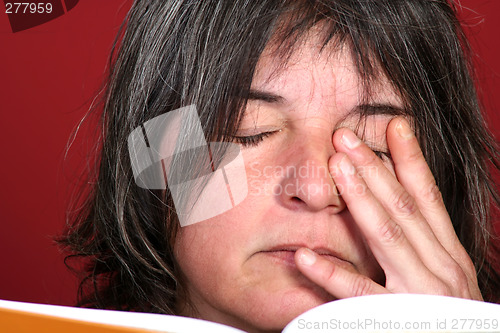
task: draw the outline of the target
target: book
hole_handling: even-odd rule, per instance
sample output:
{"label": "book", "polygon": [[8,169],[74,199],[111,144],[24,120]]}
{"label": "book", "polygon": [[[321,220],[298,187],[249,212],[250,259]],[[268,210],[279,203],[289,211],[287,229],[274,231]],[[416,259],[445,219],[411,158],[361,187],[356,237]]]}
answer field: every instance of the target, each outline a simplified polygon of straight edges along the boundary
{"label": "book", "polygon": [[[324,304],[308,311],[294,319],[284,328],[283,333],[316,332],[500,332],[500,305],[489,303],[442,296],[406,294],[386,294],[343,299]],[[202,332],[235,333],[244,331],[224,325],[203,320],[178,316],[145,313],[91,309],[0,300],[0,331],[12,333],[37,332],[76,332],[116,333],[121,332],[170,332],[183,333]]]}

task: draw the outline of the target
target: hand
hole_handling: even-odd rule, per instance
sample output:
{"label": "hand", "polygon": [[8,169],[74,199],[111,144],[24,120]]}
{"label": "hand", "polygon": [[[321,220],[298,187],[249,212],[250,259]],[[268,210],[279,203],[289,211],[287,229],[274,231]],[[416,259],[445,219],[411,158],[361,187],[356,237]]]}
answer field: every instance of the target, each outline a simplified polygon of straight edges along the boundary
{"label": "hand", "polygon": [[[424,158],[416,138],[408,123],[405,119],[398,117],[391,121],[387,129],[387,140],[394,164],[396,177],[392,174],[370,148],[356,137],[354,133],[347,129],[338,130],[334,135],[333,142],[337,153],[329,160],[329,168],[335,183],[343,189],[342,197],[378,262],[384,271],[386,278],[385,286],[380,285],[368,277],[340,267],[316,254],[311,250],[303,248],[296,252],[295,259],[298,269],[311,280],[338,298],[387,293],[412,293],[444,295],[478,300],[482,300],[473,263],[457,237],[433,176]],[[375,170],[365,174],[359,170]],[[365,189],[360,192],[354,189]]]}

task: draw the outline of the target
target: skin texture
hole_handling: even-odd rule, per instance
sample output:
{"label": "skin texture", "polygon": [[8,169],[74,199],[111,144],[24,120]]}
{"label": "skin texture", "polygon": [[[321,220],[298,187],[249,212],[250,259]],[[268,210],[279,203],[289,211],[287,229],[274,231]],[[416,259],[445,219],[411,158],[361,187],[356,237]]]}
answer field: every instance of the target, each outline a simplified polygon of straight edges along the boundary
{"label": "skin texture", "polygon": [[[273,100],[258,98],[249,102],[237,137],[245,137],[268,133],[255,144],[243,145],[242,149],[248,180],[249,193],[246,199],[234,209],[208,220],[181,228],[176,240],[175,254],[187,282],[188,304],[180,304],[183,314],[227,324],[252,332],[279,331],[293,318],[312,307],[337,299],[374,293],[407,292],[450,295],[467,298],[481,299],[472,263],[456,236],[433,179],[407,121],[400,117],[383,114],[367,117],[360,128],[356,127],[359,118],[353,111],[362,103],[363,91],[358,74],[346,48],[331,49],[320,52],[318,39],[312,34],[294,51],[286,67],[278,69],[283,60],[274,56],[271,47],[267,48],[259,61],[252,85],[253,90],[276,96]],[[385,79],[381,77],[374,83],[369,104],[401,108],[401,101]],[[393,160],[382,154],[380,159],[373,151],[390,152]]]}

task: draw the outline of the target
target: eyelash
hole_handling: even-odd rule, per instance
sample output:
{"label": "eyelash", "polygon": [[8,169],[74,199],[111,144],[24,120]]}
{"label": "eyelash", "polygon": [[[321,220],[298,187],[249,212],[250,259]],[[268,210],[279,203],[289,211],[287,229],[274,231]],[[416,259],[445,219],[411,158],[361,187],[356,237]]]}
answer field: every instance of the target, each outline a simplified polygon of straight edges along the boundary
{"label": "eyelash", "polygon": [[265,132],[250,136],[234,136],[234,140],[235,142],[240,144],[244,147],[255,147],[267,137],[277,132],[278,131],[274,131],[270,132]]}
{"label": "eyelash", "polygon": [[391,160],[392,158],[390,152],[385,152],[374,150],[372,148],[372,150],[375,154],[378,157],[382,160],[387,159]]}
{"label": "eyelash", "polygon": [[[235,142],[240,144],[244,147],[254,147],[261,143],[264,139],[277,132],[278,131],[273,131],[271,132],[265,132],[250,136],[234,136],[234,140]],[[392,159],[391,155],[389,152],[385,152],[374,150],[372,149],[376,156],[383,160],[387,158],[388,159]]]}

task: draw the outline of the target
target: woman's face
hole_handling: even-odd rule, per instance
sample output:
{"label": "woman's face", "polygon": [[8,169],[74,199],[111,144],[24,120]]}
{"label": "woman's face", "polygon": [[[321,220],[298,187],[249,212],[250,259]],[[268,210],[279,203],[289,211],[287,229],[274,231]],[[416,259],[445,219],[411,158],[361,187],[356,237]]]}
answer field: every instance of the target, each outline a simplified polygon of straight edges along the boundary
{"label": "woman's face", "polygon": [[[341,197],[342,189],[336,187],[328,170],[328,161],[336,152],[332,143],[332,136],[335,130],[346,127],[356,131],[376,151],[387,151],[385,131],[392,116],[383,111],[401,107],[400,100],[384,77],[373,83],[369,101],[364,101],[360,78],[347,48],[334,50],[330,46],[320,52],[319,38],[311,37],[294,50],[286,67],[279,68],[283,61],[267,48],[259,60],[251,87],[253,92],[235,141],[240,143],[248,180],[248,194],[244,201],[231,210],[208,220],[181,228],[176,240],[175,254],[186,281],[189,300],[197,312],[186,309],[184,314],[227,324],[250,331],[267,330],[280,330],[293,318],[311,308],[334,299],[330,294],[310,281],[297,270],[294,260],[294,252],[301,247],[308,247],[324,257],[346,268],[363,274],[383,283],[384,275],[356,226]],[[373,105],[374,115],[367,117],[358,127],[360,110],[366,109],[367,105]],[[382,156],[389,169],[392,170],[391,160]]]}

